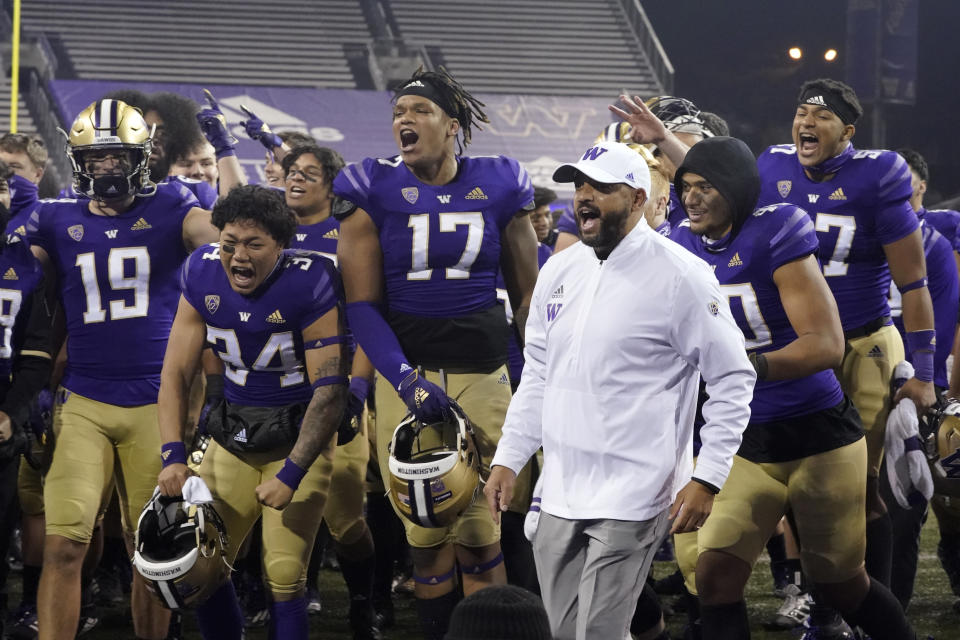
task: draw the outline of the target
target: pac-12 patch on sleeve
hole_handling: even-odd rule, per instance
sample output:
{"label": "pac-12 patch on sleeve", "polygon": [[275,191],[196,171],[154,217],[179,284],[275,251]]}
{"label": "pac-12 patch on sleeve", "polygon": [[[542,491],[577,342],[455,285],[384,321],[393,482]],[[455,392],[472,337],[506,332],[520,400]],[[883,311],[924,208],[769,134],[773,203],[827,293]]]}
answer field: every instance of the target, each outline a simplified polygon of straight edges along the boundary
{"label": "pac-12 patch on sleeve", "polygon": [[720,305],[718,301],[714,299],[709,301],[707,306],[710,313],[714,316],[718,316],[720,311]]}

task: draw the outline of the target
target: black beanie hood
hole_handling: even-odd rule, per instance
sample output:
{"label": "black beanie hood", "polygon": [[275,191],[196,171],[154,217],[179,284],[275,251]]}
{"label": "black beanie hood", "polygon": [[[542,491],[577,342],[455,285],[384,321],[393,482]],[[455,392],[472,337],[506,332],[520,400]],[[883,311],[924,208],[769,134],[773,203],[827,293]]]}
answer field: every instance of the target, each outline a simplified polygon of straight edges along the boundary
{"label": "black beanie hood", "polygon": [[674,186],[682,207],[686,211],[682,195],[682,177],[684,173],[691,172],[700,175],[712,184],[730,205],[733,213],[733,228],[734,234],[756,207],[760,191],[760,180],[755,157],[747,145],[739,139],[725,136],[718,136],[702,140],[689,149],[682,164],[675,173]]}

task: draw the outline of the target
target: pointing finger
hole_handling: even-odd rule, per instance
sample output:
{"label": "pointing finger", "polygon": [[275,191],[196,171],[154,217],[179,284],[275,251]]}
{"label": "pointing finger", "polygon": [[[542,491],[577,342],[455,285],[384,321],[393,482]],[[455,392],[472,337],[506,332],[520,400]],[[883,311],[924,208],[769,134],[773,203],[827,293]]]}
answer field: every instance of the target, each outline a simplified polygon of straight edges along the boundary
{"label": "pointing finger", "polygon": [[212,108],[219,109],[218,104],[216,100],[208,89],[203,89],[204,94],[205,98],[210,106]]}

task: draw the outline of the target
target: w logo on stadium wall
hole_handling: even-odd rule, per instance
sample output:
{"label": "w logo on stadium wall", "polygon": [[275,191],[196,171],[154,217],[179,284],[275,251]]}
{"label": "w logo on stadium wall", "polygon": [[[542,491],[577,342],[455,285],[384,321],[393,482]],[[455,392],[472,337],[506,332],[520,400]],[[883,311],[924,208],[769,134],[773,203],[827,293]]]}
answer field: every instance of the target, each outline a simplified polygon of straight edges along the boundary
{"label": "w logo on stadium wall", "polygon": [[581,160],[589,160],[594,161],[598,159],[602,154],[608,151],[608,149],[600,147],[595,146],[587,150],[582,157]]}

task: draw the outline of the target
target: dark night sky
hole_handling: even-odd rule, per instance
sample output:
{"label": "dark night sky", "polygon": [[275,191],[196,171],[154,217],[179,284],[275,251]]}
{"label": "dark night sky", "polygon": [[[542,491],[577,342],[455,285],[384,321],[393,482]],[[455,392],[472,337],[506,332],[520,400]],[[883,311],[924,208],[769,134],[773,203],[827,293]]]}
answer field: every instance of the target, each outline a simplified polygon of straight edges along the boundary
{"label": "dark night sky", "polygon": [[[641,0],[645,10],[675,69],[674,94],[692,99],[701,109],[717,112],[730,122],[732,134],[745,139],[757,154],[769,144],[789,142],[793,109],[800,84],[807,79],[826,76],[844,80],[847,3],[840,0]],[[886,149],[910,146],[924,154],[931,166],[931,182],[927,205],[960,194],[960,156],[953,145],[960,136],[960,84],[957,67],[960,62],[960,2],[953,0],[920,0],[920,35],[916,106],[886,106]],[[872,147],[870,110],[858,123],[854,144],[862,149]],[[803,63],[790,62],[785,53],[790,46],[801,46],[807,54]],[[833,65],[823,61],[822,52],[831,46],[839,50],[840,57]]]}

